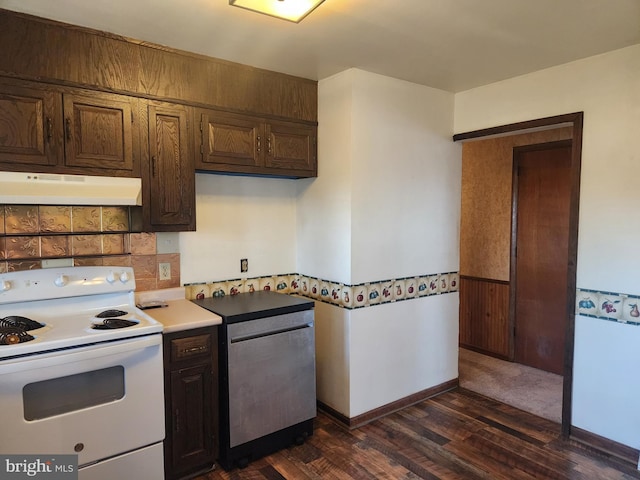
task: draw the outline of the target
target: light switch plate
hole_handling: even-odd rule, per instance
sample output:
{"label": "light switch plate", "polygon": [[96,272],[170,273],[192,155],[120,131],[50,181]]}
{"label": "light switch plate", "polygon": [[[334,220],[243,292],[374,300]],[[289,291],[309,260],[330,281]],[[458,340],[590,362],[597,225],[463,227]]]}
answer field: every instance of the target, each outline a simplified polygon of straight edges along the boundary
{"label": "light switch plate", "polygon": [[42,260],[42,268],[49,268],[68,267],[73,266],[73,258],[62,258],[60,259],[52,259]]}

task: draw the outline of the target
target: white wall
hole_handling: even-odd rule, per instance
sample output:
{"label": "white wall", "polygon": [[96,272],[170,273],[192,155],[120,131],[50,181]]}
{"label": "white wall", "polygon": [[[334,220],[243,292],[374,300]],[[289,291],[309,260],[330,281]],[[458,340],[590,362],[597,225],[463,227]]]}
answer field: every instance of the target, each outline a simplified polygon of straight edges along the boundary
{"label": "white wall", "polygon": [[[181,283],[203,282],[244,277],[297,272],[296,257],[296,210],[297,188],[296,180],[288,179],[262,178],[206,174],[196,174],[196,231],[180,233]],[[240,274],[240,258],[248,258],[249,270],[247,274]]]}
{"label": "white wall", "polygon": [[[458,238],[461,168],[460,146],[452,143],[453,113],[453,94],[358,70],[352,69],[319,82],[319,177],[301,187],[298,208],[299,263],[304,274],[351,284],[458,270]],[[458,293],[350,310],[318,304],[316,319],[318,362],[318,399],[345,415],[353,417],[457,377]]]}
{"label": "white wall", "polygon": [[489,127],[584,110],[578,262],[578,286],[627,293],[640,293],[636,272],[640,271],[640,257],[637,253],[637,240],[640,236],[640,215],[637,207],[640,197],[640,190],[634,180],[640,175],[640,150],[636,145],[640,120],[640,44],[612,52],[460,93],[455,96],[455,132],[459,133]]}
{"label": "white wall", "polygon": [[[455,96],[455,133],[584,110],[584,122],[580,202],[577,278],[577,287],[640,295],[638,240],[640,233],[640,187],[640,149],[636,146],[640,121],[640,44],[627,48],[460,93]],[[640,448],[640,416],[636,407],[640,386],[636,372],[638,344],[632,340],[640,334],[639,328],[577,315],[576,320],[573,403],[573,425],[636,448]]]}
{"label": "white wall", "polygon": [[353,83],[352,225],[352,282],[356,283],[423,274],[457,271],[459,264],[459,228],[461,184],[461,146],[452,142],[453,114],[453,95],[447,92],[355,69]]}
{"label": "white wall", "polygon": [[[351,83],[352,71],[348,70],[320,82],[319,86],[318,121],[318,175],[316,179],[300,180],[298,184],[299,194],[297,216],[298,246],[298,271],[303,274],[344,283],[350,283],[351,267],[351,161]],[[317,392],[318,399],[338,412],[348,415],[350,386],[349,367],[350,311],[318,302],[315,311]]]}
{"label": "white wall", "polygon": [[318,83],[319,87],[318,118],[318,178],[299,181],[299,196],[297,217],[298,243],[298,263],[300,273],[350,284],[351,264],[351,229],[352,175],[351,153],[352,147],[352,101],[351,86],[353,71],[348,70]]}
{"label": "white wall", "polygon": [[333,409],[348,416],[350,409],[350,347],[349,342],[351,337],[350,326],[350,311],[339,307],[316,301],[315,308],[316,373],[317,398]]}
{"label": "white wall", "polygon": [[458,293],[454,293],[382,305],[352,311],[350,326],[350,416],[354,417],[412,394],[446,382],[458,377]]}

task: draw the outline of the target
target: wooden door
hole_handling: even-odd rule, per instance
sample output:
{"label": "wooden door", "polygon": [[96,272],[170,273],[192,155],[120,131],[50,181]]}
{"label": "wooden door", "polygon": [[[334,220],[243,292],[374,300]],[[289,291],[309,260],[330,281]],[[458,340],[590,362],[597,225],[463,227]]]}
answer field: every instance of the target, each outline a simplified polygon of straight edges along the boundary
{"label": "wooden door", "polygon": [[0,161],[6,169],[21,169],[21,166],[54,166],[62,162],[63,149],[61,144],[62,138],[62,98],[60,93],[37,88],[23,87],[2,84],[0,88]]}
{"label": "wooden door", "polygon": [[153,227],[160,230],[195,230],[195,173],[193,159],[190,154],[188,128],[188,108],[180,105],[154,103],[149,106],[149,122],[150,190],[150,222]]}
{"label": "wooden door", "polygon": [[266,126],[267,148],[265,154],[265,166],[271,168],[304,172],[308,176],[313,176],[317,174],[316,145],[317,127],[287,122],[271,122]]}
{"label": "wooden door", "polygon": [[65,138],[65,164],[69,167],[78,167],[84,169],[90,169],[120,171],[124,174],[132,174],[134,168],[133,151],[133,143],[134,129],[132,129],[134,105],[135,100],[125,96],[95,93],[90,96],[71,94],[64,94]]}
{"label": "wooden door", "polygon": [[571,183],[571,141],[515,149],[517,220],[516,230],[515,287],[515,326],[514,349],[516,362],[562,375],[563,371],[567,309],[567,291],[569,248],[569,226]]}
{"label": "wooden door", "polygon": [[263,124],[261,120],[248,116],[217,112],[210,110],[199,111],[201,135],[200,152],[196,164],[196,168],[202,170],[225,171],[238,171],[237,167],[260,167],[264,165],[264,158],[263,154],[265,140],[263,130]]}

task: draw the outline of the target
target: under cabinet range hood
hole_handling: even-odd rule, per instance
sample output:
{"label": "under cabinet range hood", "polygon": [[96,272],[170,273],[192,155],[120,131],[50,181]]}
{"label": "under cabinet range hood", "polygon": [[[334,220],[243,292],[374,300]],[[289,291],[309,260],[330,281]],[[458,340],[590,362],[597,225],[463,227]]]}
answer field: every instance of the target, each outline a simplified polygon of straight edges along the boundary
{"label": "under cabinet range hood", "polygon": [[141,178],[89,176],[41,173],[0,172],[0,204],[62,205],[141,205]]}

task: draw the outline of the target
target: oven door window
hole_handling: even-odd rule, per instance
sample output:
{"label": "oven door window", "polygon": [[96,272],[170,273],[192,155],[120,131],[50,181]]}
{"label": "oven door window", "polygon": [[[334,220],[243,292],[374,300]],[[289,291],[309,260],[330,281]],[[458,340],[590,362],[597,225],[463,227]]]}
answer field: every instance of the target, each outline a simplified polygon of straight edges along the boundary
{"label": "oven door window", "polygon": [[23,387],[24,418],[29,421],[42,419],[90,407],[108,403],[123,398],[125,391],[124,366],[115,366],[73,375],[31,383]]}

